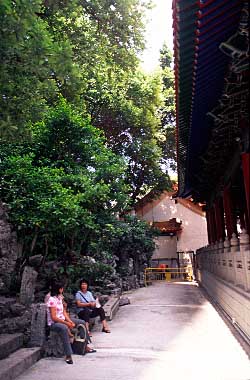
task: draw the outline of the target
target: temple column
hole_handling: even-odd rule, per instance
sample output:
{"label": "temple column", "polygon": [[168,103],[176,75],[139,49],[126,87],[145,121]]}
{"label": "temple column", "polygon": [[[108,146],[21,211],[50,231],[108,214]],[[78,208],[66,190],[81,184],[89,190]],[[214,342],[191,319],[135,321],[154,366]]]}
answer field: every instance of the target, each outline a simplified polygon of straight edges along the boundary
{"label": "temple column", "polygon": [[235,216],[233,204],[231,191],[230,187],[228,187],[224,189],[223,194],[223,202],[225,213],[226,224],[227,234],[228,239],[231,239],[233,233],[235,233],[237,236],[237,227],[236,218]]}
{"label": "temple column", "polygon": [[211,209],[208,209],[206,212],[207,226],[208,240],[209,244],[212,244],[212,231],[211,216]]}
{"label": "temple column", "polygon": [[225,238],[225,233],[224,214],[223,203],[221,198],[218,198],[215,202],[214,208],[216,224],[216,231],[217,241],[224,240]]}
{"label": "temple column", "polygon": [[216,221],[215,216],[214,205],[210,210],[210,218],[211,224],[210,222],[211,228],[211,237],[212,243],[215,243],[217,241],[216,226]]}

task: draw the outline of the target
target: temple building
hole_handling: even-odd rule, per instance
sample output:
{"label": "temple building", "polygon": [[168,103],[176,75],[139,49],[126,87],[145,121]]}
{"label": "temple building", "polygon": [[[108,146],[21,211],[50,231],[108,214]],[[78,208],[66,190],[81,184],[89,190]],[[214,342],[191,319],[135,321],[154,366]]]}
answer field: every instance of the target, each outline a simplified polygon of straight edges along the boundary
{"label": "temple building", "polygon": [[156,239],[156,248],[151,261],[152,267],[156,267],[160,264],[166,264],[171,268],[177,265],[181,265],[184,260],[192,260],[194,252],[199,248],[207,244],[207,225],[204,211],[202,209],[201,205],[193,203],[191,200],[178,198],[174,198],[175,192],[168,192],[164,191],[157,199],[150,199],[150,194],[141,199],[137,204],[135,208],[137,217],[148,222],[160,231],[160,235]]}
{"label": "temple building", "polygon": [[246,337],[250,338],[250,260],[249,241],[250,199],[249,188],[250,160],[249,131],[249,15],[248,2],[243,0],[173,0],[174,56],[177,132],[178,180],[178,196],[184,199],[191,196],[195,203],[203,203],[207,221],[208,244],[197,251],[197,278],[211,296]]}

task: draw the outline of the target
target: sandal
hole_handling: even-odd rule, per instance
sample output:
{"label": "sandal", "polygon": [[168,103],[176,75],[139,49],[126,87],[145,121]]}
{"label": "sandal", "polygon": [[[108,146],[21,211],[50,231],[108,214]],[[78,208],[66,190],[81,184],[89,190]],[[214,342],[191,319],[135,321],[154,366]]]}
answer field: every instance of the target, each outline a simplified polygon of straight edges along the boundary
{"label": "sandal", "polygon": [[68,358],[65,360],[67,364],[73,364],[73,362],[72,358]]}
{"label": "sandal", "polygon": [[92,353],[98,352],[94,349],[90,348],[89,348],[85,351],[85,354]]}
{"label": "sandal", "polygon": [[103,327],[102,332],[108,333],[112,333],[111,332],[109,329],[104,328]]}

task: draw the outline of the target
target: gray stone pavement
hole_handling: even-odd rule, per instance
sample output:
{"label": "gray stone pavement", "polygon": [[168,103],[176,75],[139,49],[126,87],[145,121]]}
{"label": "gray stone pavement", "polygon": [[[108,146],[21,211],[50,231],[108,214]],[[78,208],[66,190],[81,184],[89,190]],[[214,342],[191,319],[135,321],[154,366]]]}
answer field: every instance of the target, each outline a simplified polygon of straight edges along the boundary
{"label": "gray stone pavement", "polygon": [[121,307],[118,311],[114,320],[110,322],[111,334],[101,333],[101,325],[97,324],[93,336],[93,342],[98,353],[88,354],[82,357],[74,355],[74,365],[68,365],[61,359],[42,359],[22,375],[17,380],[144,380],[160,380],[164,379],[179,380],[250,380],[250,362],[246,353],[217,312],[195,283],[158,283],[146,288],[142,288],[127,294],[132,304]]}

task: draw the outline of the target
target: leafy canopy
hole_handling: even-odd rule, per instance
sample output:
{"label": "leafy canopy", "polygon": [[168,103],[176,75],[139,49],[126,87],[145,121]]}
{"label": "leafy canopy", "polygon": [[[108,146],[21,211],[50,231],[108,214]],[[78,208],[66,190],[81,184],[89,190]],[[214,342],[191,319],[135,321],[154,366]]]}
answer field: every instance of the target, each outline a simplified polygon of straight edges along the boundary
{"label": "leafy canopy", "polygon": [[[66,237],[75,236],[79,239],[82,233],[95,228],[96,215],[101,212],[106,213],[115,212],[127,207],[128,201],[126,194],[127,190],[123,180],[124,166],[120,158],[107,149],[99,131],[90,125],[88,120],[82,120],[80,116],[74,112],[63,100],[60,105],[48,115],[44,122],[36,124],[31,130],[33,138],[32,145],[21,145],[14,156],[5,156],[3,153],[0,168],[2,175],[1,197],[10,207],[10,214],[11,220],[23,236],[30,230],[43,234],[62,234]],[[5,152],[5,143],[1,147]]]}

